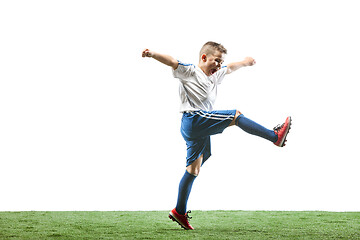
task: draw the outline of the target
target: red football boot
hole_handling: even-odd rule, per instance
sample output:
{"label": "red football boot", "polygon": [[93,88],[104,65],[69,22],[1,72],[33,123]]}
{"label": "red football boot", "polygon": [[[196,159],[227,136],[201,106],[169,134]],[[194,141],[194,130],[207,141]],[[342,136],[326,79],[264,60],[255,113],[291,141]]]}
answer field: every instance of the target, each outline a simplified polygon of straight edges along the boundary
{"label": "red football boot", "polygon": [[170,210],[169,217],[170,219],[177,222],[180,226],[186,230],[193,230],[194,228],[189,224],[188,219],[190,220],[191,218],[188,214],[192,212],[190,211],[189,211],[183,215],[178,214],[175,208],[171,211]]}
{"label": "red football boot", "polygon": [[285,146],[286,139],[287,135],[289,132],[291,124],[291,118],[289,115],[286,120],[281,126],[279,125],[274,128],[274,131],[278,138],[277,142],[273,143],[277,146],[281,147]]}

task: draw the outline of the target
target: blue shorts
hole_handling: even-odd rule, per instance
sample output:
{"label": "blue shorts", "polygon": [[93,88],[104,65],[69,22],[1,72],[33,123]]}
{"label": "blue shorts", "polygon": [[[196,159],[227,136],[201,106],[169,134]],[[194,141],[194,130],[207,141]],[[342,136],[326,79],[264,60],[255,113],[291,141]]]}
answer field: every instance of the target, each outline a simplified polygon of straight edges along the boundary
{"label": "blue shorts", "polygon": [[200,110],[198,111],[188,112],[184,112],[183,115],[181,125],[181,133],[183,137],[186,142],[187,148],[187,166],[191,165],[191,164],[203,154],[203,160],[202,165],[211,155],[211,149],[210,136],[221,133],[227,128],[235,116],[237,110],[210,111],[209,112]]}

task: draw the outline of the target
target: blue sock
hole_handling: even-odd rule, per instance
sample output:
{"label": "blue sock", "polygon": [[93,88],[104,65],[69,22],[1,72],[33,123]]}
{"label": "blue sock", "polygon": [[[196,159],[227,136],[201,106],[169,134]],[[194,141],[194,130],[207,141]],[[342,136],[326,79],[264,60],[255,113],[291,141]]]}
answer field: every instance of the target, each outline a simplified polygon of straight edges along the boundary
{"label": "blue sock", "polygon": [[178,197],[177,201],[176,210],[179,214],[183,215],[186,213],[187,203],[191,190],[193,183],[196,177],[197,176],[195,176],[191,174],[186,171],[180,182],[179,187]]}
{"label": "blue sock", "polygon": [[274,143],[276,142],[278,138],[274,131],[272,130],[266,129],[266,128],[247,118],[242,114],[235,120],[235,124],[243,130],[248,133],[254,135],[261,137],[270,141]]}

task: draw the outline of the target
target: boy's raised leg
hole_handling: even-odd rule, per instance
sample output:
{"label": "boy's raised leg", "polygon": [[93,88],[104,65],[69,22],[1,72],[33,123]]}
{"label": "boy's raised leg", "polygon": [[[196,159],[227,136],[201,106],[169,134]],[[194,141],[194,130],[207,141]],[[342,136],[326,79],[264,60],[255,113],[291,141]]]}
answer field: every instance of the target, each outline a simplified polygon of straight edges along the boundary
{"label": "boy's raised leg", "polygon": [[241,115],[237,117],[235,121],[235,125],[236,125],[246,132],[250,134],[258,136],[268,140],[274,143],[279,139],[273,130],[270,130],[255,122],[247,118],[242,114]]}
{"label": "boy's raised leg", "polygon": [[272,130],[270,130],[251,120],[247,118],[239,111],[237,111],[235,116],[234,119],[229,126],[236,125],[246,132],[250,134],[258,136],[268,140],[272,142],[277,146],[281,147],[285,146],[286,138],[291,126],[291,117],[288,117],[282,125],[279,125]]}

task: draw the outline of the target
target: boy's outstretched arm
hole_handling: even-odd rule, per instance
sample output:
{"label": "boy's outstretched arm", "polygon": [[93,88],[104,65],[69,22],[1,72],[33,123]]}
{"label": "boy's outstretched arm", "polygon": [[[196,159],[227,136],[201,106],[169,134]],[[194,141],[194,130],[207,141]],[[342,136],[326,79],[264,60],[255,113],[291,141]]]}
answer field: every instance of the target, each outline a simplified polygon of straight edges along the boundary
{"label": "boy's outstretched arm", "polygon": [[160,62],[173,68],[174,70],[177,69],[178,65],[178,61],[172,57],[168,55],[158,53],[148,50],[150,49],[144,49],[142,53],[142,57],[150,57],[155,59]]}
{"label": "boy's outstretched arm", "polygon": [[255,64],[256,64],[256,62],[253,58],[249,57],[246,57],[243,61],[227,64],[227,74],[229,74],[243,67],[247,66],[251,66]]}

